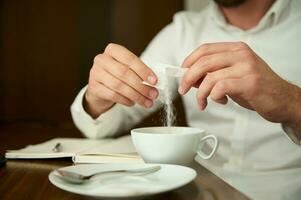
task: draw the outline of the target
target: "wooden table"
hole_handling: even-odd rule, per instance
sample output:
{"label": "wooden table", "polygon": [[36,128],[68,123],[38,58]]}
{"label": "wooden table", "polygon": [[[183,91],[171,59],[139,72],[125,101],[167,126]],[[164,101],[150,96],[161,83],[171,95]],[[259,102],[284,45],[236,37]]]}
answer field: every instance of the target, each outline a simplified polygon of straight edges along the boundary
{"label": "wooden table", "polygon": [[[52,185],[48,180],[48,175],[50,171],[56,168],[69,165],[72,165],[71,160],[61,159],[56,160],[8,160],[5,167],[0,168],[0,200],[9,199],[13,200],[24,199],[34,200],[37,199],[70,199],[74,200],[81,199],[93,199],[91,198],[66,192]],[[169,192],[149,197],[145,199],[164,200],[213,200],[222,199],[241,200],[248,199],[247,197],[226,183],[203,167],[195,163],[192,167],[197,171],[198,175],[197,178],[189,184],[179,189]],[[13,125],[0,125],[0,153],[3,155],[6,149],[12,149],[21,148],[29,144],[39,143],[54,137],[83,137],[76,129],[68,127],[47,127],[36,125],[25,125],[27,124]]]}

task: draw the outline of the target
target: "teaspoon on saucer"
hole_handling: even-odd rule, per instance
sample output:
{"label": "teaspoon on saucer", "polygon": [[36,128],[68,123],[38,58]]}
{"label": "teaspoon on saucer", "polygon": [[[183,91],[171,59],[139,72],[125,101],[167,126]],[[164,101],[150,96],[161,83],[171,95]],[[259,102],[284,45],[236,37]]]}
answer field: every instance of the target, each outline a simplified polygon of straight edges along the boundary
{"label": "teaspoon on saucer", "polygon": [[161,169],[161,166],[152,166],[150,167],[134,169],[123,169],[117,170],[103,171],[99,172],[89,175],[84,175],[74,172],[68,171],[61,169],[56,170],[57,174],[55,174],[55,176],[67,182],[75,184],[82,184],[97,180],[96,177],[107,174],[111,174],[130,175],[134,175],[139,176],[148,174],[153,173]]}

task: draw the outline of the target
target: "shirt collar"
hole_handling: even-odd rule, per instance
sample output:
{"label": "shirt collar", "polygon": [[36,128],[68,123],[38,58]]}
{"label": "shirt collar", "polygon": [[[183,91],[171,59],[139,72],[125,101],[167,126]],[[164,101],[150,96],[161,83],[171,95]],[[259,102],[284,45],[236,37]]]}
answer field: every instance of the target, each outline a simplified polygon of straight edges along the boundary
{"label": "shirt collar", "polygon": [[[268,11],[263,17],[260,21],[257,26],[249,30],[251,30],[255,29],[256,30],[263,28],[261,27],[265,27],[268,25],[274,25],[278,23],[282,14],[287,10],[288,4],[289,4],[291,0],[276,0]],[[216,22],[219,26],[224,27],[229,26],[224,17],[218,6],[215,2],[211,1],[209,5],[209,8],[210,18]]]}

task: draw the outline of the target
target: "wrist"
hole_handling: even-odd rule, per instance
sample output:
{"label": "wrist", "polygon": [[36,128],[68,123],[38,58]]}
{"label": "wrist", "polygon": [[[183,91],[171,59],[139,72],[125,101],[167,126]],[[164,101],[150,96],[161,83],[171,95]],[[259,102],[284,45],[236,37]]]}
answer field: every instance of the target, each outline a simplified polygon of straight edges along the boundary
{"label": "wrist", "polygon": [[299,87],[295,86],[294,91],[294,97],[289,103],[290,108],[286,111],[288,111],[288,116],[289,116],[287,121],[282,122],[283,127],[286,127],[283,129],[290,129],[290,132],[294,132],[295,136],[301,141],[301,90]]}
{"label": "wrist", "polygon": [[114,103],[107,101],[103,101],[96,98],[87,91],[86,90],[83,100],[83,107],[86,112],[93,118],[95,119],[108,110],[114,105]]}

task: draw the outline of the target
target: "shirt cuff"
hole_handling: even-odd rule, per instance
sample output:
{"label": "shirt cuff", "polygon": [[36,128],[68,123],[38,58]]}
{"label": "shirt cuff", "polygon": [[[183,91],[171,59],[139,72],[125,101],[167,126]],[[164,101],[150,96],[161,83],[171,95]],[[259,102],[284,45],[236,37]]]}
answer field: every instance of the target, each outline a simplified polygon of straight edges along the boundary
{"label": "shirt cuff", "polygon": [[[116,133],[118,129],[117,125],[121,119],[121,110],[120,106],[116,105],[104,113],[99,116],[98,118],[94,119],[86,112],[83,106],[83,100],[87,87],[86,85],[79,93],[76,98],[71,107],[71,112],[73,120],[78,129],[87,137],[97,139],[95,138],[100,138],[114,136]],[[111,123],[114,122],[114,124]]]}
{"label": "shirt cuff", "polygon": [[300,141],[293,129],[283,124],[281,124],[281,127],[284,132],[284,133],[289,140],[293,143],[299,147],[301,147],[301,139]]}

